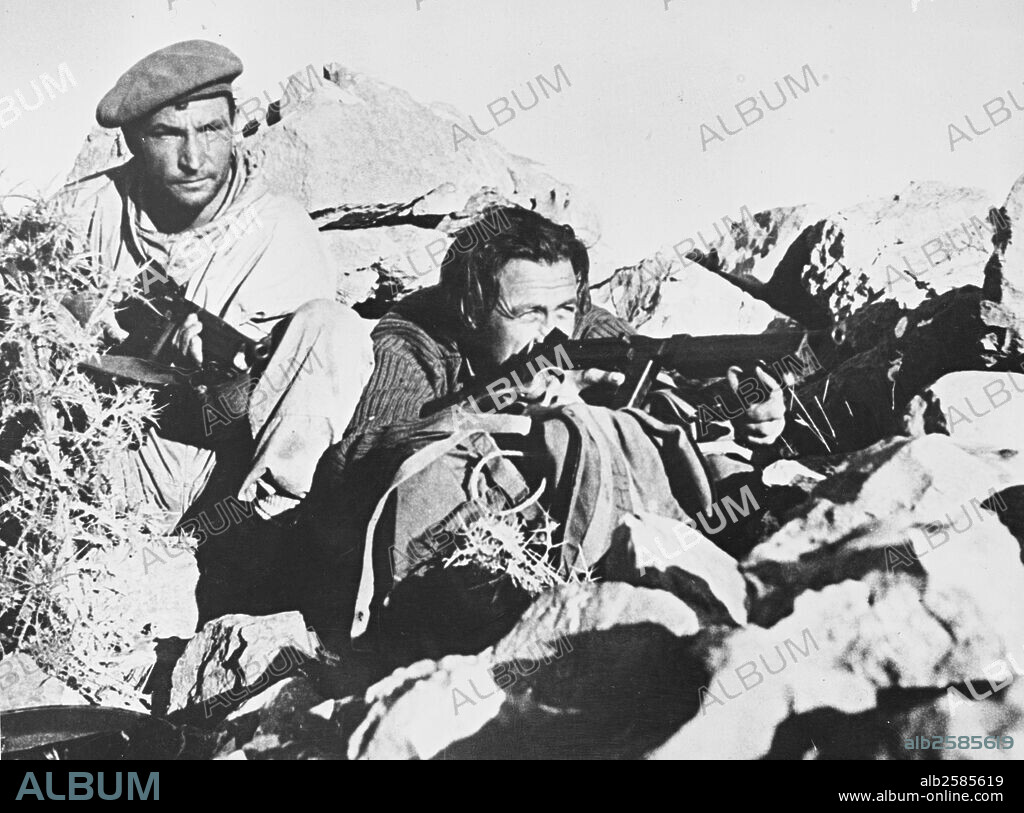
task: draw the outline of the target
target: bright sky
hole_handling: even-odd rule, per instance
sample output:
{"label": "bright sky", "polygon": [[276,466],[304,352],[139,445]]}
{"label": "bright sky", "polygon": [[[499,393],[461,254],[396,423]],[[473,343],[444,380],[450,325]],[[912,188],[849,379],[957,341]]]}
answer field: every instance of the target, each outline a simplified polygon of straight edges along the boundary
{"label": "bright sky", "polygon": [[[602,215],[606,244],[622,259],[637,258],[739,212],[807,202],[833,206],[899,191],[911,180],[938,180],[985,188],[997,204],[1024,168],[1024,112],[1013,108],[1007,90],[1024,105],[1024,3],[1019,0],[918,0],[865,0],[668,0],[607,0],[418,0],[365,0],[292,0],[274,3],[231,0],[0,0],[0,98],[20,90],[31,105],[35,98],[30,82],[66,63],[77,84],[35,110],[0,118],[0,190],[46,188],[63,178],[92,123],[96,102],[124,70],[143,55],[174,41],[199,37],[218,41],[237,51],[246,66],[241,88],[259,92],[307,65],[334,61],[402,88],[421,101],[445,100],[482,122],[487,103],[516,89],[527,99],[526,82],[560,64],[573,85],[506,124],[494,135],[509,149],[544,163],[555,175],[584,189]],[[822,84],[702,152],[700,123],[737,130],[736,102],[761,90],[774,102],[774,82],[789,74],[799,78],[802,65],[809,64]],[[967,113],[979,131],[991,126],[981,106],[998,95],[1006,99],[1012,117],[978,137],[963,122]],[[951,153],[947,127],[952,122],[972,136]]]}

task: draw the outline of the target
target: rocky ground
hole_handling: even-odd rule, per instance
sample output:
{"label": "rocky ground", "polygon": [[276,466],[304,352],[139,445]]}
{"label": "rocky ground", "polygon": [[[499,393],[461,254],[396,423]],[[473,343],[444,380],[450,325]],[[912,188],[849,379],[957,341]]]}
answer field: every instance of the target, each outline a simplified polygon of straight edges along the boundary
{"label": "rocky ground", "polygon": [[[227,759],[565,757],[734,758],[1010,758],[1015,750],[909,751],[903,741],[912,736],[1024,736],[1024,461],[1024,242],[1024,177],[1000,203],[976,191],[925,183],[831,214],[801,206],[773,209],[730,224],[702,245],[700,263],[669,245],[629,267],[609,268],[595,251],[595,297],[651,334],[753,332],[794,320],[812,328],[844,323],[846,342],[836,367],[810,376],[791,395],[785,458],[757,475],[763,502],[731,557],[707,539],[650,566],[696,577],[727,611],[712,617],[690,597],[613,582],[567,586],[540,595],[507,632],[481,651],[383,667],[372,655],[315,636],[298,612],[217,618],[193,635],[195,570],[180,554],[175,567],[152,569],[163,580],[159,595],[141,588],[136,567],[129,617],[153,616],[159,642],[140,656],[133,672],[144,706],[164,711],[202,744],[193,754]],[[327,84],[245,141],[275,187],[301,197],[319,224],[339,267],[338,297],[372,319],[398,294],[435,281],[448,232],[489,200],[508,199],[571,223],[596,245],[598,219],[573,190],[486,138],[452,147],[453,110],[423,107],[402,92],[332,65]],[[74,693],[19,656],[0,661],[5,706],[74,702]],[[112,134],[95,133],[80,158],[76,175],[102,168],[120,150]],[[623,517],[629,533],[643,533],[637,518]]]}

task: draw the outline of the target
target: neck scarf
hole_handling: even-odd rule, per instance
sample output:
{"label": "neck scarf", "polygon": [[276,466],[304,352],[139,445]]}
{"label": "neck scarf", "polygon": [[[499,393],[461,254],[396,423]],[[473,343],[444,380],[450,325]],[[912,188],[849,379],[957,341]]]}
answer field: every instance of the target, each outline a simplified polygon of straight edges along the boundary
{"label": "neck scarf", "polygon": [[239,233],[250,225],[257,210],[256,206],[266,194],[250,166],[233,154],[227,194],[209,222],[200,227],[190,228],[174,233],[165,233],[158,230],[145,210],[142,195],[142,180],[135,166],[126,175],[123,193],[124,211],[122,230],[124,239],[140,266],[145,262],[152,269],[185,288],[189,281],[209,268],[219,250],[232,235]]}

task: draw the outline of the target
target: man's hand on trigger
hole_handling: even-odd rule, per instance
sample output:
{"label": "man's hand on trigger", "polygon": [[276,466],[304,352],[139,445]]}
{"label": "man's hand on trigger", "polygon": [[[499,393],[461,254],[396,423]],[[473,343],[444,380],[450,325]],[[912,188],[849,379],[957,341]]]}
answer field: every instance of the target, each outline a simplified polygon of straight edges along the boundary
{"label": "man's hand on trigger", "polygon": [[201,336],[202,326],[197,314],[189,314],[175,333],[173,340],[174,345],[184,357],[199,364],[203,364],[203,353]]}
{"label": "man's hand on trigger", "polygon": [[[738,367],[731,367],[728,371],[727,375],[730,386],[739,401],[744,407],[744,413],[733,420],[737,441],[750,446],[765,446],[773,444],[782,433],[785,427],[785,407],[781,385],[759,365],[755,368],[755,378],[748,377],[741,383],[740,375],[744,372]],[[752,380],[757,387],[742,386],[744,391],[740,392],[741,386]]]}

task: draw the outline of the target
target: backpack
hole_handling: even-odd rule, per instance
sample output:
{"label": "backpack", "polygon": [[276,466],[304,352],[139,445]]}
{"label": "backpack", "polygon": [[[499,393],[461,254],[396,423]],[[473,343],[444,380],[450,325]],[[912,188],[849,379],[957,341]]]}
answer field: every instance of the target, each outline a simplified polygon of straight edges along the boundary
{"label": "backpack", "polygon": [[[575,404],[554,408],[541,416],[485,415],[464,412],[453,421],[450,409],[428,422],[403,451],[404,460],[377,503],[367,528],[352,634],[353,639],[367,634],[371,617],[401,616],[398,627],[412,623],[424,629],[452,623],[455,616],[480,614],[480,605],[495,608],[503,622],[482,618],[480,635],[469,635],[464,644],[446,651],[478,651],[493,641],[485,640],[532,600],[532,596],[511,589],[505,580],[445,565],[459,549],[461,533],[486,511],[513,512],[525,523],[539,523],[549,514],[559,523],[554,542],[559,554],[552,564],[566,582],[582,572],[613,579],[616,573],[602,573],[602,564],[625,514],[649,511],[676,519],[708,508],[713,500],[710,478],[701,457],[683,427],[665,424],[636,409],[618,410]],[[394,597],[418,581],[423,590],[434,584],[447,605],[432,611],[422,596],[395,610]],[[529,472],[529,449],[541,447],[554,461],[557,481],[537,483],[537,471]],[[459,586],[479,593],[475,603],[457,595]],[[385,626],[377,625],[370,635],[394,636]]]}

